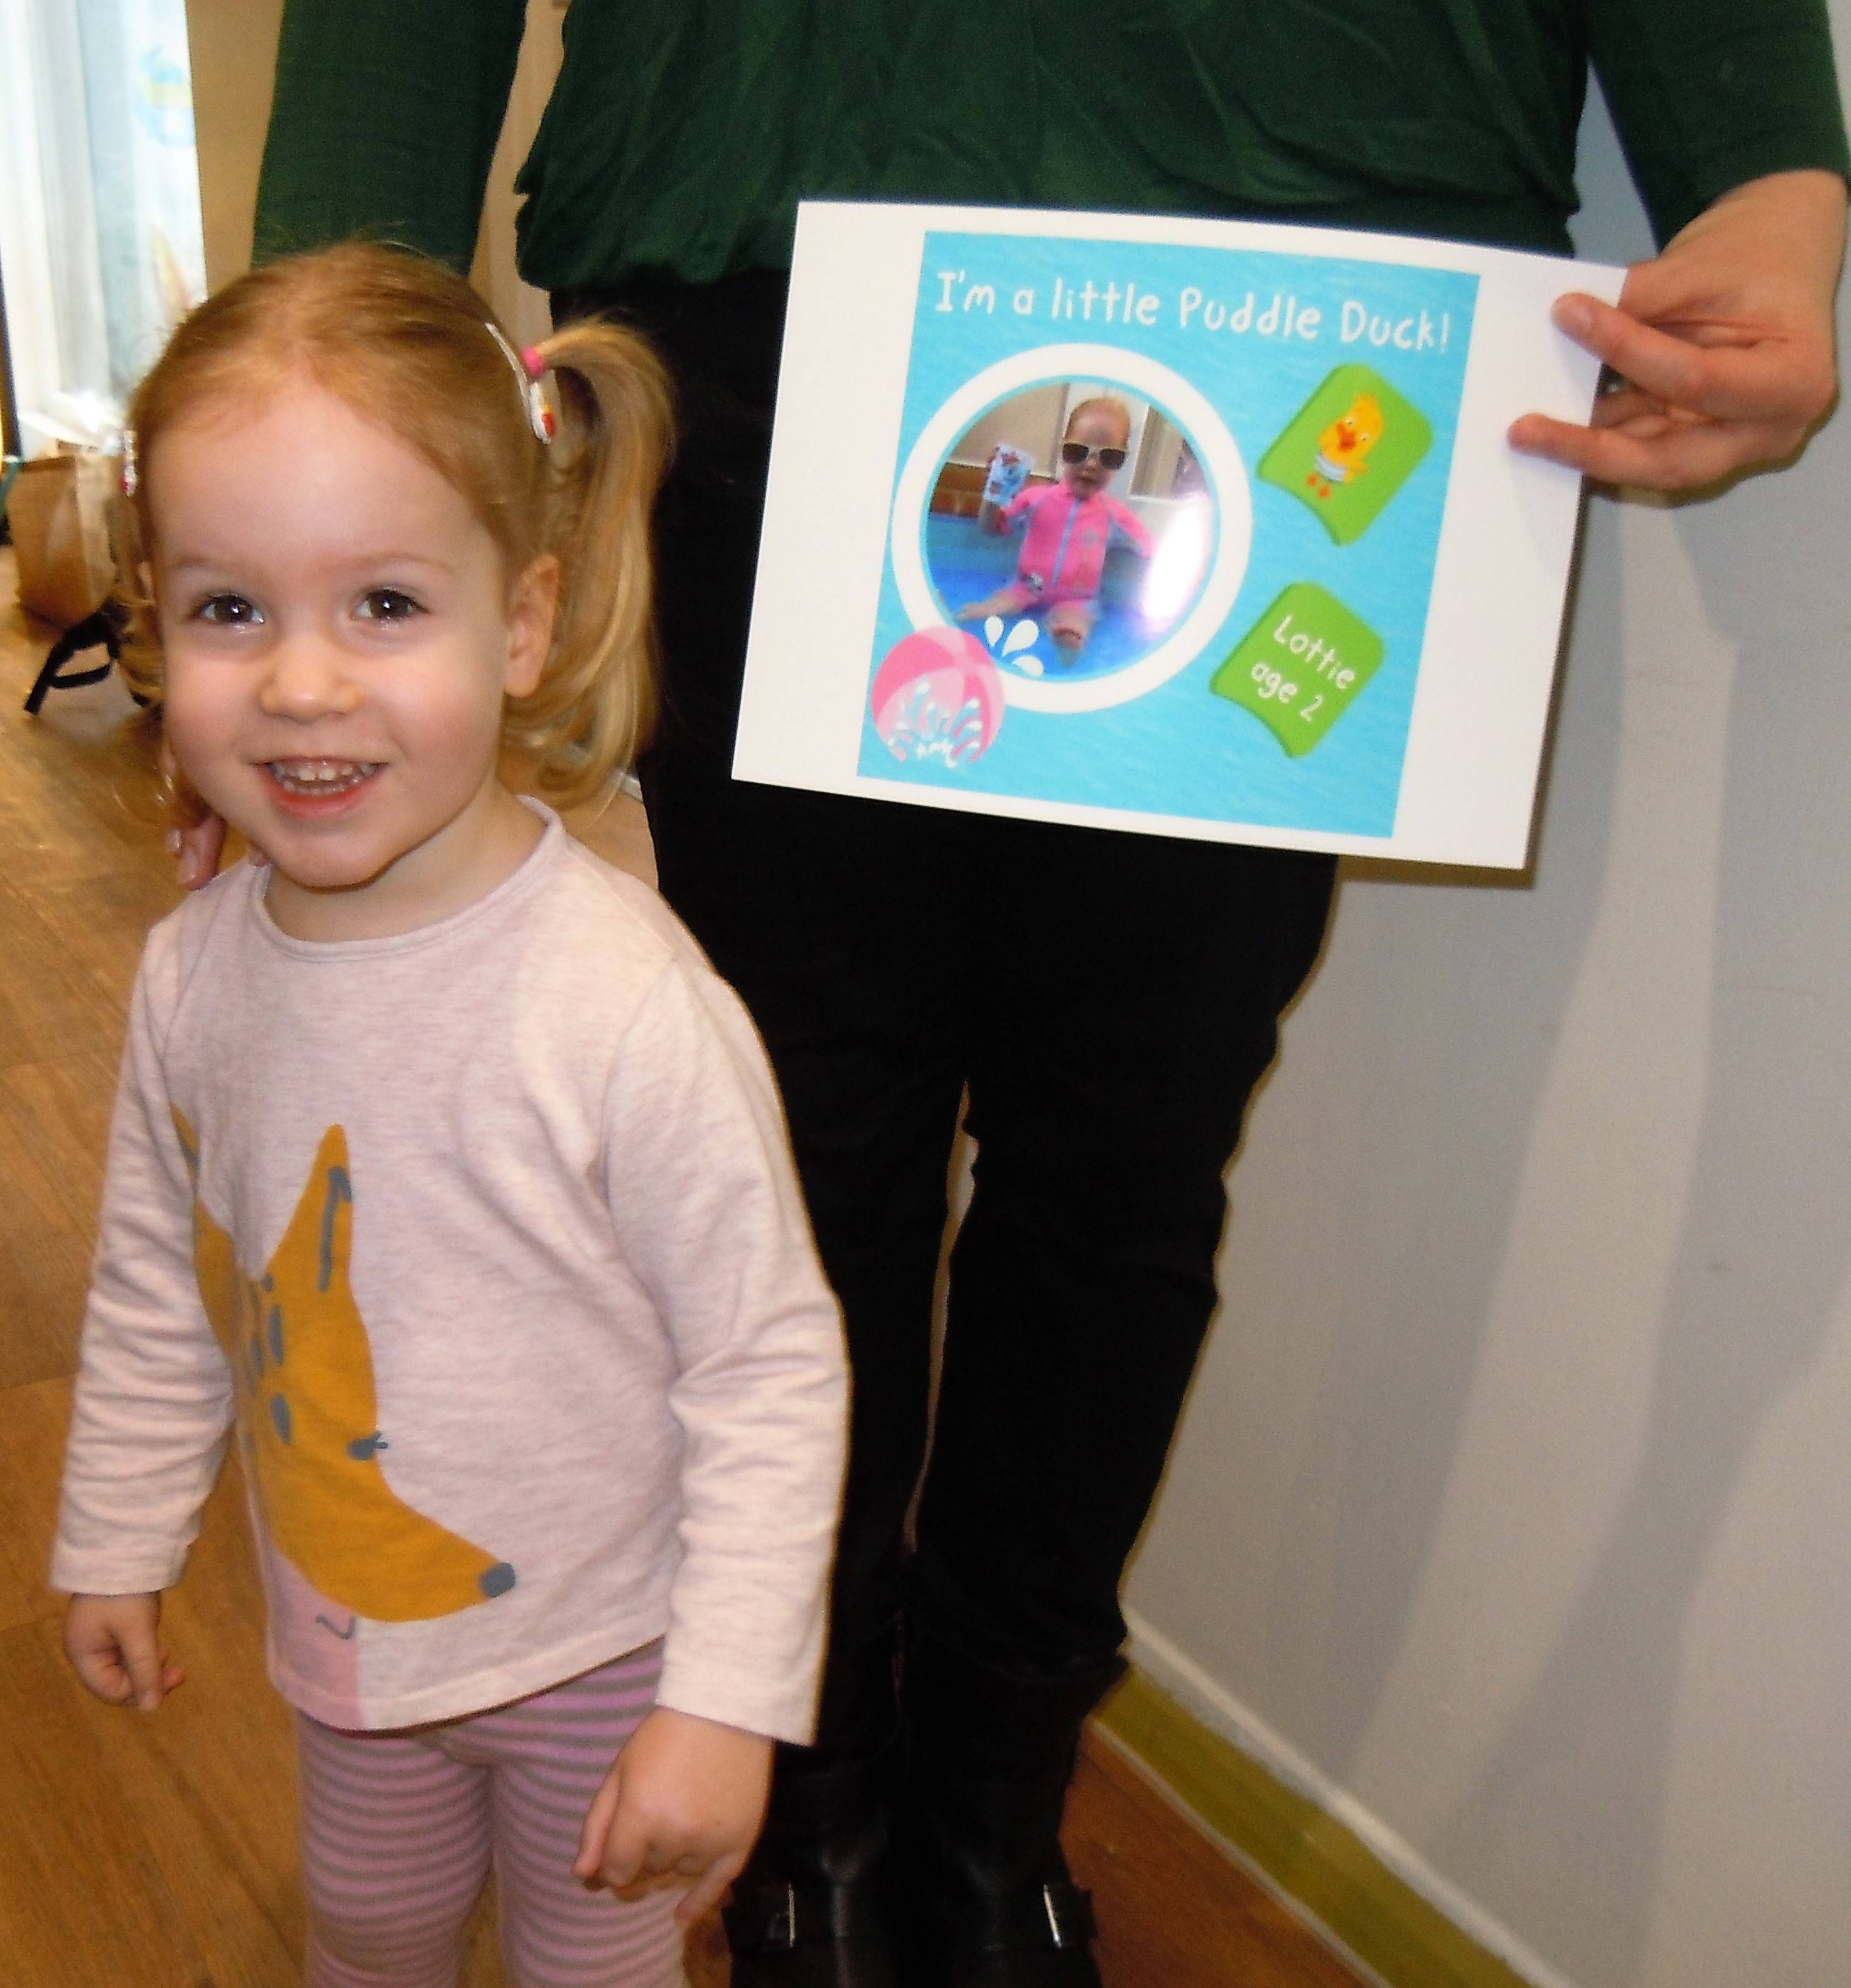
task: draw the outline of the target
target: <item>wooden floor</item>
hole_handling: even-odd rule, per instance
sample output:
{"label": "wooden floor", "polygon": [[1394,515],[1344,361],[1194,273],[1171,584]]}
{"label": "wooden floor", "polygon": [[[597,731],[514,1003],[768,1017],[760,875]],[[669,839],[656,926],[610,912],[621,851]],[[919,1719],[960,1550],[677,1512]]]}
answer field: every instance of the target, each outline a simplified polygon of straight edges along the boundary
{"label": "wooden floor", "polygon": [[[116,682],[53,695],[37,721],[19,708],[51,634],[15,607],[11,553],[0,549],[0,1983],[5,1988],[296,1988],[303,1914],[295,1874],[293,1760],[286,1718],[262,1674],[259,1591],[235,1483],[220,1484],[185,1581],[168,1604],[168,1641],[189,1682],[154,1716],[110,1710],[86,1698],[59,1654],[59,1601],[44,1584],[116,1058],[143,933],[177,898],[127,728],[133,708]],[[1100,1907],[1101,1966],[1111,1988],[1353,1988],[1357,1979],[1209,1843],[1104,1741],[1089,1740],[1069,1813],[1071,1856]],[[637,804],[621,797],[574,823],[610,859],[650,875],[647,830]],[[505,1988],[486,1905],[474,1929],[464,1988]],[[701,1928],[690,1966],[695,1988],[720,1988],[726,1972],[715,1926]]]}

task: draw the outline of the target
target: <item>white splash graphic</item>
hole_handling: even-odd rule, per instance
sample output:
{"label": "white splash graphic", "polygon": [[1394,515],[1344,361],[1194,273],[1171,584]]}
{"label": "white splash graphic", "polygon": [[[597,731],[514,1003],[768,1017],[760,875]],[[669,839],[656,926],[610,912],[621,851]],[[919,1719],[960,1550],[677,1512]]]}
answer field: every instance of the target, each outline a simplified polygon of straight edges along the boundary
{"label": "white splash graphic", "polygon": [[882,738],[897,760],[918,762],[937,759],[954,767],[981,752],[988,742],[985,712],[979,698],[970,697],[955,712],[939,699],[931,678],[915,681],[890,716]]}

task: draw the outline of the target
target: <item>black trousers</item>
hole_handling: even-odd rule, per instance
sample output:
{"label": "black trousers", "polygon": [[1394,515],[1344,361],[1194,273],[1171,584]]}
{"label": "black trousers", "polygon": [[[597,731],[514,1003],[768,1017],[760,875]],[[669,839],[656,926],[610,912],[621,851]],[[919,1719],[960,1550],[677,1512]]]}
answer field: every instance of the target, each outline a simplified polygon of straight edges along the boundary
{"label": "black trousers", "polygon": [[[904,1600],[927,1631],[984,1662],[1024,1675],[1057,1675],[1109,1655],[1125,1635],[1117,1594],[1125,1562],[1146,1515],[1217,1296],[1213,1267],[1227,1206],[1223,1180],[1250,1091],[1275,1053],[1277,1018],[1307,975],[1322,942],[1335,868],[1329,858],[1011,820],[741,784],[728,773],[756,550],[784,286],[779,276],[555,300],[563,313],[610,309],[651,332],[677,375],[682,441],[658,513],[658,581],[666,713],[642,774],[664,894],[747,1002],[770,1050],[824,1264],[844,1305],[854,1381],[850,1472],[834,1587],[831,1677],[883,1635]],[[976,1154],[973,1198],[953,1252],[936,1423],[926,1466],[934,1301],[951,1150],[965,1094]],[[913,1564],[905,1567],[902,1531],[923,1468]],[[822,1743],[847,1709],[826,1689]]]}

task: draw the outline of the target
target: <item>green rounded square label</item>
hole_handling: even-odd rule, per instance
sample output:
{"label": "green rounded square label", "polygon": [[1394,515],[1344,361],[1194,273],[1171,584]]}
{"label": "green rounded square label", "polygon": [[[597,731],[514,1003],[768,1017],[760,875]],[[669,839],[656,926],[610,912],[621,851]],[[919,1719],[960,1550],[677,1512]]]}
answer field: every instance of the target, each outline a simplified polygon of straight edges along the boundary
{"label": "green rounded square label", "polygon": [[1286,587],[1220,666],[1210,688],[1251,712],[1270,728],[1290,755],[1301,757],[1319,744],[1379,669],[1386,651],[1381,637],[1333,595],[1313,582],[1299,582]]}
{"label": "green rounded square label", "polygon": [[1372,367],[1357,363],[1338,367],[1318,387],[1267,451],[1259,465],[1258,476],[1297,498],[1318,516],[1336,543],[1345,546],[1361,537],[1430,451],[1433,437],[1428,419]]}

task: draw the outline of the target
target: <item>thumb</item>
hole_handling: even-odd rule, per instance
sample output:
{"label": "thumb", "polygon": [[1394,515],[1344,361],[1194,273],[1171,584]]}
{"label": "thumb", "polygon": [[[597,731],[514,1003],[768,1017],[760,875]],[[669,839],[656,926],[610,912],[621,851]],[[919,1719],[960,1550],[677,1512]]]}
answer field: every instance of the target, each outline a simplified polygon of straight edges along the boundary
{"label": "thumb", "polygon": [[619,1801],[604,1843],[601,1868],[603,1881],[611,1889],[623,1896],[625,1888],[645,1875],[648,1868],[651,1844],[649,1827],[636,1811],[636,1804]]}
{"label": "thumb", "polygon": [[123,1631],[120,1640],[122,1660],[134,1702],[143,1710],[157,1709],[164,1696],[168,1668],[153,1628],[138,1626]]}
{"label": "thumb", "polygon": [[587,1814],[573,1868],[574,1875],[587,1883],[598,1878],[603,1868],[607,1840],[621,1796],[622,1767],[621,1757],[602,1783]]}
{"label": "thumb", "polygon": [[677,1905],[674,1915],[677,1922],[685,1926],[693,1925],[720,1901],[727,1888],[746,1865],[746,1853],[738,1852],[718,1859],[706,1871]]}

